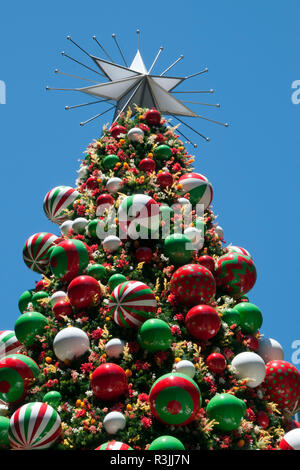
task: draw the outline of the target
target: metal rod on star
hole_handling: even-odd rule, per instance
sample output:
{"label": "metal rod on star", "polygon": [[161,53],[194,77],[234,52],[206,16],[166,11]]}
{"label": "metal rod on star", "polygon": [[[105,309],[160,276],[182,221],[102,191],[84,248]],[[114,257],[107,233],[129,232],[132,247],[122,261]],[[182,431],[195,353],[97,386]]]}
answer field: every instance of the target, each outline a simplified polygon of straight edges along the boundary
{"label": "metal rod on star", "polygon": [[99,82],[82,77],[81,77],[71,74],[59,71],[58,69],[54,69],[56,70],[53,72],[70,77],[76,78],[82,80],[88,81],[96,84],[99,84]]}
{"label": "metal rod on star", "polygon": [[107,99],[103,99],[105,100],[99,100],[91,102],[81,104],[70,106],[65,106],[65,110],[71,110],[77,108],[86,106],[98,103],[107,102],[111,103],[111,100]]}
{"label": "metal rod on star", "polygon": [[186,141],[194,146],[194,148],[197,148],[197,144],[194,143],[190,140],[192,139],[187,138],[182,132],[178,130],[178,127],[175,132],[175,133],[178,132]]}
{"label": "metal rod on star", "polygon": [[161,53],[163,49],[163,47],[161,46],[151,66],[148,72],[149,75],[152,70],[159,57],[159,56]]}
{"label": "metal rod on star", "polygon": [[214,89],[211,89],[209,90],[192,91],[188,91],[190,90],[182,91],[175,91],[171,93],[175,94],[174,93],[178,94],[191,93],[214,93]]}
{"label": "metal rod on star", "polygon": [[185,77],[185,79],[188,79],[202,74],[208,72],[208,68],[206,68],[201,71],[190,75]]}
{"label": "metal rod on star", "polygon": [[116,44],[122,58],[126,67],[128,67],[128,65],[125,58],[123,53],[121,49],[117,40],[116,34],[114,33],[113,32],[112,37],[114,40]]}
{"label": "metal rod on star", "polygon": [[225,127],[229,127],[229,124],[227,123],[225,123],[213,120],[200,115],[195,116],[197,117],[207,121],[220,125],[224,126]]}
{"label": "metal rod on star", "polygon": [[103,112],[94,116],[86,121],[80,123],[80,126],[83,126],[88,123],[97,118],[103,115],[109,111],[116,107],[115,105],[110,108],[109,108]]}
{"label": "metal rod on star", "polygon": [[89,53],[86,51],[74,41],[71,37],[72,36],[67,36],[67,40],[71,41],[73,44],[83,52],[90,57],[91,57]]}
{"label": "metal rod on star", "polygon": [[94,34],[93,38],[96,42],[107,57],[111,62],[114,62],[110,55],[108,53],[101,44],[98,40]]}
{"label": "metal rod on star", "polygon": [[166,73],[173,67],[181,60],[184,58],[184,55],[182,55],[173,63],[165,70],[159,75],[162,76]]}
{"label": "metal rod on star", "polygon": [[172,114],[172,116],[184,125],[190,129],[201,137],[208,142],[209,140],[210,142],[210,138],[207,137],[197,131],[192,127],[188,124],[186,123],[176,116]]}
{"label": "metal rod on star", "polygon": [[75,59],[67,54],[63,51],[61,54],[65,57],[66,57],[71,60],[86,68],[91,71],[92,71],[105,78],[106,78],[105,75],[86,65],[76,59]]}
{"label": "metal rod on star", "polygon": [[140,29],[138,29],[136,30],[137,38],[137,50],[139,50],[140,40]]}
{"label": "metal rod on star", "polygon": [[182,100],[183,103],[197,104],[206,106],[210,106],[220,108],[220,104],[215,104],[199,102],[191,100]]}

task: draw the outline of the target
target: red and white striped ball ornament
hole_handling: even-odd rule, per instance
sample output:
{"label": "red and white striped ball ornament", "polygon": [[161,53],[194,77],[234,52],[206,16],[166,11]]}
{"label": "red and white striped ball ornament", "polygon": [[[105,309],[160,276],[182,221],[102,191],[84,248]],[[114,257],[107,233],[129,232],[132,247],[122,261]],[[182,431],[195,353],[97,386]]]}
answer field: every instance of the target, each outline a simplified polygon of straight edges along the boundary
{"label": "red and white striped ball ornament", "polygon": [[59,186],[50,190],[46,195],[44,199],[43,207],[47,217],[53,222],[60,225],[63,222],[69,218],[64,212],[65,209],[72,209],[74,201],[78,198],[79,192],[73,188],[66,186]]}
{"label": "red and white striped ball ornament", "polygon": [[280,450],[300,450],[300,428],[297,428],[292,430],[285,434],[281,441],[279,445]]}
{"label": "red and white striped ball ornament", "polygon": [[95,449],[96,450],[133,450],[130,446],[124,443],[117,441],[114,440],[104,443]]}
{"label": "red and white striped ball ornament", "polygon": [[236,253],[248,256],[251,258],[252,258],[250,252],[245,249],[241,247],[231,245],[227,247],[227,252],[232,253]]}
{"label": "red and white striped ball ornament", "polygon": [[199,204],[204,204],[204,209],[205,211],[212,202],[213,194],[213,189],[209,181],[204,175],[196,173],[187,173],[179,178],[178,182],[181,186],[180,192],[184,195],[184,194],[189,193],[190,197],[189,199],[192,205]]}
{"label": "red and white striped ball ornament", "polygon": [[32,402],[22,406],[14,412],[10,420],[9,434],[8,434],[10,443],[12,448],[18,450],[28,450],[45,449],[51,447],[61,435],[61,420],[59,415],[56,410],[46,403],[36,402]]}
{"label": "red and white striped ball ornament", "polygon": [[22,346],[22,345],[17,339],[15,335],[15,332],[11,330],[3,330],[5,331],[0,331],[0,359],[8,355],[13,354],[19,352]]}
{"label": "red and white striped ball ornament", "polygon": [[32,270],[36,272],[43,273],[49,264],[49,258],[50,250],[58,240],[57,236],[50,233],[42,232],[31,235],[25,243],[23,250],[23,258],[26,265]]}

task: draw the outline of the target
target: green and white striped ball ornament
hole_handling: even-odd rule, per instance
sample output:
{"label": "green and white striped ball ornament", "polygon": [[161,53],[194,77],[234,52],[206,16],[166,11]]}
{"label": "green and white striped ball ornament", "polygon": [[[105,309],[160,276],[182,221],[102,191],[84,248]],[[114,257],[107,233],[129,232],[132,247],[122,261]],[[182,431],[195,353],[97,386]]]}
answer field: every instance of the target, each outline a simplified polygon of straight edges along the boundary
{"label": "green and white striped ball ornament", "polygon": [[47,217],[53,222],[60,225],[66,220],[69,218],[64,212],[65,209],[71,210],[73,206],[74,201],[78,198],[79,192],[73,188],[68,186],[57,186],[49,191],[46,195],[44,199],[43,207]]}
{"label": "green and white striped ball ornament", "polygon": [[129,229],[132,224],[136,227],[136,231],[139,232],[139,226],[151,230],[157,230],[159,226],[159,220],[160,208],[156,201],[148,195],[142,194],[134,194],[136,195],[127,196],[120,205],[118,211],[118,217],[120,229],[126,234],[130,232]]}
{"label": "green and white striped ball ornament", "polygon": [[29,357],[23,354],[12,354],[5,357],[0,360],[0,399],[6,403],[13,404],[22,400],[26,395],[27,391],[39,374],[39,368],[35,361]]}
{"label": "green and white striped ball ornament", "polygon": [[71,239],[69,240],[65,240],[53,248],[50,257],[50,268],[55,277],[64,281],[69,281],[80,274],[88,265],[89,261],[89,255],[86,246],[82,241],[75,239]]}
{"label": "green and white striped ball ornament", "polygon": [[21,349],[22,345],[18,340],[15,335],[15,332],[11,330],[3,330],[5,331],[0,331],[0,359],[10,354],[12,354],[16,353]]}
{"label": "green and white striped ball ornament", "polygon": [[213,189],[209,181],[204,175],[196,173],[187,173],[179,178],[178,182],[182,187],[180,190],[182,194],[189,193],[190,197],[189,199],[191,204],[204,204],[204,211],[210,205],[213,197]]}
{"label": "green and white striped ball ornament", "polygon": [[127,281],[118,285],[112,292],[108,306],[115,322],[120,326],[125,327],[130,327],[139,328],[145,321],[153,316],[157,307],[157,303],[153,292],[147,285],[139,281]]}
{"label": "green and white striped ball ornament", "polygon": [[14,412],[10,420],[9,435],[10,444],[13,449],[20,450],[31,450],[46,449],[54,445],[61,434],[61,420],[59,415],[55,409],[46,403],[38,402],[32,402],[22,406]]}
{"label": "green and white striped ball ornament", "polygon": [[44,273],[49,263],[49,258],[50,250],[54,246],[55,242],[59,238],[51,233],[41,232],[35,234],[28,238],[24,246],[23,251],[23,258],[26,265],[32,270],[40,273]]}

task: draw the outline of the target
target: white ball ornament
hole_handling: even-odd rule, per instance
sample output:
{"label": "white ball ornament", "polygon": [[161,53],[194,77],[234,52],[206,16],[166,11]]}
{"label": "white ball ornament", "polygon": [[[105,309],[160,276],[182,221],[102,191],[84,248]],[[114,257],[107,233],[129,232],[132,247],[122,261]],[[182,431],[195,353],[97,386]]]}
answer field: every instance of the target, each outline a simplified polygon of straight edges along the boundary
{"label": "white ball ornament", "polygon": [[79,179],[83,179],[87,176],[89,171],[87,166],[85,165],[83,166],[81,166],[77,172],[78,173],[78,177]]}
{"label": "white ball ornament", "polygon": [[81,356],[87,352],[90,348],[89,338],[86,333],[82,330],[78,328],[74,327],[68,327],[61,330],[54,338],[53,347],[55,354],[59,360],[64,361],[69,360],[71,361]]}
{"label": "white ball ornament", "polygon": [[52,295],[50,299],[51,304],[52,308],[57,302],[66,300],[68,294],[63,291],[57,291]]}
{"label": "white ball ornament", "polygon": [[221,240],[223,241],[224,239],[224,232],[222,227],[218,225],[218,226],[215,227],[215,231],[218,236],[220,239]]}
{"label": "white ball ornament", "polygon": [[300,450],[300,428],[296,428],[286,433],[283,437],[278,447],[282,450]]}
{"label": "white ball ornament", "polygon": [[69,232],[72,228],[73,222],[72,220],[67,220],[61,224],[60,229],[61,233],[63,236],[67,236]]}
{"label": "white ball ornament", "polygon": [[125,428],[126,424],[126,419],[125,417],[122,413],[114,411],[109,413],[105,416],[103,421],[103,425],[105,429],[108,434],[116,434],[119,430],[123,430]]}
{"label": "white ball ornament", "polygon": [[184,230],[184,235],[185,235],[190,239],[194,249],[198,249],[201,248],[204,240],[204,238],[201,231],[194,227],[189,227]]}
{"label": "white ball ornament", "polygon": [[264,337],[259,339],[259,347],[257,353],[261,356],[265,363],[275,360],[284,360],[284,351],[282,347],[279,342],[274,339],[270,338],[264,338]]}
{"label": "white ball ornament", "polygon": [[111,252],[117,251],[121,244],[121,242],[120,238],[114,235],[110,235],[105,238],[102,243],[104,250]]}
{"label": "white ball ornament", "polygon": [[266,369],[265,364],[262,358],[258,354],[251,352],[243,352],[234,357],[231,364],[235,369],[239,378],[244,379],[248,378],[247,387],[254,388],[260,385],[264,380],[266,373]]}
{"label": "white ball ornament", "polygon": [[125,342],[122,340],[118,338],[113,338],[107,342],[105,346],[105,349],[108,356],[111,357],[117,358],[123,353],[125,345]]}
{"label": "white ball ornament", "polygon": [[134,142],[142,142],[142,141],[144,137],[144,133],[142,129],[138,128],[135,127],[135,128],[130,129],[127,134],[127,137],[129,141]]}
{"label": "white ball ornament", "polygon": [[118,192],[122,185],[122,179],[121,179],[117,177],[113,177],[109,179],[106,184],[106,187],[109,192],[112,193]]}
{"label": "white ball ornament", "polygon": [[191,378],[193,378],[195,374],[195,368],[194,364],[190,361],[186,360],[182,360],[177,363],[174,365],[175,372],[180,373],[186,375]]}
{"label": "white ball ornament", "polygon": [[79,217],[75,219],[72,224],[72,229],[74,233],[78,234],[83,233],[85,229],[89,222],[86,218],[80,217]]}

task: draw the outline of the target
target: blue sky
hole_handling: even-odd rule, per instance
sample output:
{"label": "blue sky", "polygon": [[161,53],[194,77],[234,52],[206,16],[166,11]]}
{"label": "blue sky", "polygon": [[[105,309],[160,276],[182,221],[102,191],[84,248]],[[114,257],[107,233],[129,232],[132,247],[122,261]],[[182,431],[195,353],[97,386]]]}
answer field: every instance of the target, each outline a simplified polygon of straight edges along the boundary
{"label": "blue sky", "polygon": [[298,48],[300,37],[299,23],[300,3],[292,0],[285,4],[280,1],[203,1],[144,2],[56,1],[48,3],[33,1],[24,3],[12,1],[1,6],[0,51],[0,79],[6,82],[7,103],[0,106],[1,198],[1,292],[0,329],[12,329],[19,314],[17,304],[19,296],[25,289],[32,288],[40,277],[25,266],[22,259],[23,244],[31,234],[41,231],[57,233],[57,228],[45,218],[42,206],[44,194],[56,185],[74,185],[80,158],[88,143],[99,135],[102,124],[112,118],[108,115],[81,129],[78,123],[105,109],[97,108],[65,111],[64,106],[85,102],[84,96],[70,92],[45,92],[45,85],[66,87],[83,86],[81,81],[54,74],[54,68],[92,79],[96,76],[59,55],[62,50],[88,64],[88,59],[65,38],[68,34],[91,53],[98,54],[100,50],[91,37],[95,34],[116,61],[122,61],[111,36],[115,32],[129,62],[136,51],[136,29],[141,28],[141,49],[146,65],[150,66],[160,46],[165,46],[154,71],[160,73],[182,53],[185,57],[172,72],[185,76],[209,67],[209,73],[189,81],[182,89],[215,89],[215,94],[205,97],[210,102],[221,103],[221,110],[201,107],[196,108],[210,117],[230,122],[228,129],[200,121],[190,121],[200,132],[211,137],[211,143],[202,142],[198,136],[193,136],[197,144],[195,169],[209,178],[214,188],[214,210],[225,233],[225,241],[247,248],[254,257],[259,279],[250,294],[250,300],[261,308],[264,319],[262,333],[279,341],[284,346],[286,359],[291,362],[292,342],[300,338],[298,296],[299,285],[299,208],[298,193],[299,183],[300,105],[291,103],[292,82],[300,78]]}

